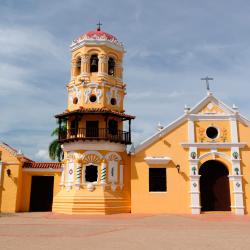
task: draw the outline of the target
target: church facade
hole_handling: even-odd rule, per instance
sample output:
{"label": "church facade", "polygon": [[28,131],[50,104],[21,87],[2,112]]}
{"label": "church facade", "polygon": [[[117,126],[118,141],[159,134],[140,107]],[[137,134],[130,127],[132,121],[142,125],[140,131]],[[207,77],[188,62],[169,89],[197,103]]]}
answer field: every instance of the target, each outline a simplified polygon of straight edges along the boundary
{"label": "church facade", "polygon": [[250,210],[249,196],[250,192],[249,180],[250,176],[250,121],[241,115],[237,106],[230,107],[215,97],[209,89],[205,98],[192,108],[185,106],[184,113],[176,120],[165,127],[159,127],[158,132],[128,151],[128,146],[132,144],[131,131],[131,121],[136,117],[125,113],[124,104],[126,93],[126,85],[123,81],[123,58],[125,51],[123,45],[116,37],[101,30],[99,26],[96,30],[85,33],[72,42],[71,49],[72,62],[70,82],[66,85],[68,94],[67,106],[66,110],[55,116],[59,122],[59,135],[58,140],[64,152],[64,159],[62,163],[42,163],[34,162],[4,143],[0,144],[1,157],[0,164],[0,212],[37,211],[52,211],[56,213],[77,214],[147,213],[187,213],[198,214],[206,212],[216,212],[233,213],[239,215],[248,214]]}

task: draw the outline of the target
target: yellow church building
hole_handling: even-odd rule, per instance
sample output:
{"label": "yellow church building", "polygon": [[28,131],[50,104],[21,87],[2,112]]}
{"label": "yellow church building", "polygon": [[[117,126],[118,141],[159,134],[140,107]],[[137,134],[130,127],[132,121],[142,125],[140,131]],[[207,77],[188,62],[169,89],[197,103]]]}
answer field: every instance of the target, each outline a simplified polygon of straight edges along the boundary
{"label": "yellow church building", "polygon": [[0,143],[0,212],[51,211],[55,213],[78,214],[146,213],[173,213],[198,214],[208,212],[218,212],[233,213],[239,215],[248,214],[250,210],[250,182],[250,121],[240,114],[237,106],[230,107],[215,97],[208,85],[209,78],[204,78],[207,82],[207,95],[193,109],[185,106],[183,115],[165,127],[159,126],[157,132],[134,148],[133,144],[128,151],[128,145],[132,145],[131,130],[131,121],[136,117],[125,113],[124,104],[126,93],[126,85],[123,81],[123,58],[125,51],[123,44],[114,36],[101,30],[99,25],[97,30],[88,32],[73,41],[71,45],[71,80],[66,86],[68,94],[67,107],[65,111],[55,116],[59,122],[59,135],[58,140],[64,152],[64,159],[62,163],[44,163],[32,161],[5,143]]}

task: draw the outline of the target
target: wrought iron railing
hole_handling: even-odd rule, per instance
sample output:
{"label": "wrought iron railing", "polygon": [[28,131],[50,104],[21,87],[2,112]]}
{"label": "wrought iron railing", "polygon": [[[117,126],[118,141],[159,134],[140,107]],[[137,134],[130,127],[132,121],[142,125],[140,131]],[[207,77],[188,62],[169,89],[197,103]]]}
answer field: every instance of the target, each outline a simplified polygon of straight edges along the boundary
{"label": "wrought iron railing", "polygon": [[60,142],[64,142],[78,140],[107,140],[111,142],[116,142],[128,145],[129,144],[131,144],[131,136],[130,132],[123,131],[121,130],[107,128],[93,128],[89,127],[91,128],[77,128],[79,129],[73,128],[59,131],[59,138],[58,138]]}

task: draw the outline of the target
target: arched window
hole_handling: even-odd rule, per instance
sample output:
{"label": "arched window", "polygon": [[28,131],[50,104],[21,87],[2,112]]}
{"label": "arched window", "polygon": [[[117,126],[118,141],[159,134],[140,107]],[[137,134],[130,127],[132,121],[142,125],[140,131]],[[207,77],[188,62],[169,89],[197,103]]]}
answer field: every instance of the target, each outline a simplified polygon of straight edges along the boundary
{"label": "arched window", "polygon": [[98,72],[98,60],[99,62],[98,56],[99,55],[95,54],[91,56],[90,61],[90,72]]}
{"label": "arched window", "polygon": [[115,72],[115,60],[111,57],[109,57],[108,64],[108,75],[110,75],[114,76]]}
{"label": "arched window", "polygon": [[109,134],[113,135],[117,135],[118,131],[118,122],[115,120],[109,120],[108,124]]}
{"label": "arched window", "polygon": [[80,75],[81,71],[81,59],[82,58],[78,57],[76,63],[76,76]]}
{"label": "arched window", "polygon": [[96,182],[98,177],[98,167],[94,165],[88,165],[87,167],[86,165],[85,172],[85,181],[88,182]]}

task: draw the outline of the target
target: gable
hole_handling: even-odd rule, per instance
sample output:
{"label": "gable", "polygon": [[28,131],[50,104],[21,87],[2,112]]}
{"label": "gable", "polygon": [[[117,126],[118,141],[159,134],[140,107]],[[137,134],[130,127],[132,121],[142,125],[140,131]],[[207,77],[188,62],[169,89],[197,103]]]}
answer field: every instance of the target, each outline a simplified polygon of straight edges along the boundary
{"label": "gable", "polygon": [[234,105],[233,109],[222,102],[218,99],[214,97],[212,93],[208,93],[208,95],[196,105],[191,109],[185,109],[185,114],[180,117],[176,120],[165,127],[161,130],[142,142],[135,148],[134,153],[136,154],[148,147],[157,141],[162,137],[166,135],[182,124],[190,119],[224,119],[228,120],[233,117],[245,125],[250,127],[250,121],[238,112],[238,110]]}
{"label": "gable", "polygon": [[210,102],[197,113],[200,114],[225,114],[225,110],[222,109],[219,105],[214,103],[215,102],[210,101],[212,102]]}

